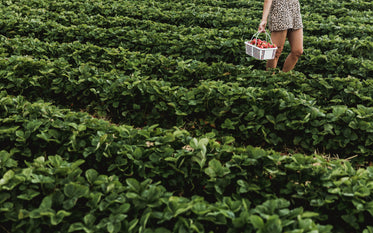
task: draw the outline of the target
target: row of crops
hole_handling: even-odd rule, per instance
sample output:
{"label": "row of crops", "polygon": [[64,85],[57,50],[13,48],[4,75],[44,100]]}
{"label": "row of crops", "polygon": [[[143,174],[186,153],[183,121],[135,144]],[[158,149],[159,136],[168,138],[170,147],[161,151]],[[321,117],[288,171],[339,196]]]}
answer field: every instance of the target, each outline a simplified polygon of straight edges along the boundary
{"label": "row of crops", "polygon": [[[304,52],[294,71],[287,73],[265,71],[265,63],[245,55],[244,42],[254,34],[261,18],[263,2],[247,0],[195,0],[191,1],[119,0],[5,0],[0,3],[0,202],[0,232],[210,232],[365,232],[373,232],[373,40],[372,2],[365,0],[319,0],[301,1],[304,30]],[[290,47],[287,42],[279,64],[283,63]]]}

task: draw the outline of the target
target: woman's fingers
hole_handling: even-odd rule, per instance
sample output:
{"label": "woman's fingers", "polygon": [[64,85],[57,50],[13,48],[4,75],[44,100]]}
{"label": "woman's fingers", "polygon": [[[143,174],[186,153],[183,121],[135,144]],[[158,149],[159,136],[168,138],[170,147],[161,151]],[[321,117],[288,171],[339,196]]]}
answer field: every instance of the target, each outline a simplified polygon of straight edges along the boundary
{"label": "woman's fingers", "polygon": [[265,32],[266,22],[263,22],[263,21],[259,24],[258,31],[261,32]]}
{"label": "woman's fingers", "polygon": [[263,32],[265,32],[265,27],[260,27],[259,26],[258,31],[262,33]]}

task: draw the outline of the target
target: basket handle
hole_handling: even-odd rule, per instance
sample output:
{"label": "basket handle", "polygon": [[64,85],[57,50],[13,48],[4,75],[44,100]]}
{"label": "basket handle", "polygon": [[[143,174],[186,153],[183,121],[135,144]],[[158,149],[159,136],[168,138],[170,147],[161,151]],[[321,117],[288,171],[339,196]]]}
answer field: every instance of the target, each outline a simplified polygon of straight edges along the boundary
{"label": "basket handle", "polygon": [[[261,32],[259,31],[255,33],[252,37],[250,41],[252,41],[255,36],[256,41],[255,44],[256,47],[257,43],[257,39],[259,35]],[[266,36],[266,40],[268,43],[268,36],[270,39],[270,43],[273,44],[271,37],[267,31],[265,31]]]}

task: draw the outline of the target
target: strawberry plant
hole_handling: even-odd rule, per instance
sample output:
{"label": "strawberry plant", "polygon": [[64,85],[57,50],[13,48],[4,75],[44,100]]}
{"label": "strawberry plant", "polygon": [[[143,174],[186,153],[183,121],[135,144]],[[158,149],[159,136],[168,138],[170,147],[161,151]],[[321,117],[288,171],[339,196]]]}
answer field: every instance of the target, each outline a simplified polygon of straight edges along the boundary
{"label": "strawberry plant", "polygon": [[[247,219],[255,218],[251,224],[257,229],[272,224],[270,219],[279,218],[286,222],[296,215],[278,215],[272,207],[268,210],[259,207],[255,210],[238,208],[240,201],[244,201],[247,205],[260,206],[269,204],[269,197],[285,198],[303,207],[293,211],[304,218],[312,218],[318,221],[345,221],[344,226],[359,229],[366,227],[359,219],[370,219],[370,195],[371,169],[356,169],[344,161],[329,161],[317,155],[309,156],[298,154],[286,156],[276,152],[253,147],[240,148],[232,146],[232,138],[223,138],[221,144],[216,142],[214,134],[208,134],[199,139],[191,137],[186,130],[163,130],[154,126],[138,130],[128,126],[116,126],[102,120],[92,118],[85,114],[61,110],[41,102],[32,104],[19,97],[9,97],[2,93],[3,112],[1,116],[3,123],[0,140],[7,145],[1,153],[2,168],[1,190],[7,191],[18,190],[16,195],[1,194],[5,197],[2,210],[8,220],[13,219],[14,214],[22,216],[26,225],[36,221],[42,225],[34,225],[41,229],[48,225],[65,227],[64,220],[74,224],[69,228],[76,230],[93,227],[94,219],[102,219],[96,227],[111,229],[147,227],[147,219],[164,217],[158,221],[166,223],[174,218],[180,219],[181,215],[193,211],[202,222],[211,221],[216,224],[228,224],[230,228],[238,230],[245,226]],[[91,208],[89,219],[83,223],[76,223],[70,219],[82,219],[77,212],[72,212],[73,207],[80,209]],[[5,208],[13,203],[11,196],[24,200],[36,200],[17,204],[18,212]],[[207,206],[231,200],[230,209],[222,210]],[[106,216],[106,211],[117,211],[110,204],[118,207],[118,220],[113,216],[106,220],[98,216]],[[220,217],[212,218],[202,217],[211,211],[222,211]],[[336,219],[332,216],[325,218],[333,210],[342,213],[341,219]],[[310,223],[307,227],[324,229],[326,233],[328,227]],[[279,209],[290,207],[285,200],[272,200],[281,203]],[[291,224],[292,230],[303,226],[298,216],[298,223]],[[120,192],[125,192],[120,202],[114,200]],[[45,159],[45,153],[61,154],[65,159],[59,156],[49,156]],[[19,125],[11,128],[7,122],[17,121]],[[176,193],[183,198],[172,198],[168,192]],[[126,180],[127,188],[122,187],[120,180]],[[308,212],[317,209],[320,213],[308,215]],[[275,227],[286,228],[290,226],[284,223]],[[120,219],[128,219],[128,223],[119,224]],[[41,203],[26,208],[26,203]],[[203,198],[198,201],[196,195],[211,201],[206,203]],[[20,192],[30,185],[29,190],[24,193]],[[202,210],[193,209],[203,206],[208,209]],[[203,225],[197,224],[198,229],[204,229]],[[177,223],[175,227],[186,227]],[[165,214],[159,215],[157,211],[161,211]],[[143,217],[145,222],[138,222]],[[249,211],[242,214],[238,211]],[[346,219],[357,219],[352,222]],[[307,209],[303,216],[303,208]],[[114,175],[118,177],[105,178]]]}

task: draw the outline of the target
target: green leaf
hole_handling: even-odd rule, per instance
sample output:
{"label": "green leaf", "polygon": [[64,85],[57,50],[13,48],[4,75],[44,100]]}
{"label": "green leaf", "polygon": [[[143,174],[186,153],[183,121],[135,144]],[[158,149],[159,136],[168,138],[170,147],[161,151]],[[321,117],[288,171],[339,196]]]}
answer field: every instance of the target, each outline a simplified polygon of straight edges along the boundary
{"label": "green leaf", "polygon": [[234,130],[235,128],[235,124],[237,124],[237,122],[232,122],[228,117],[221,126],[223,129],[230,129]]}
{"label": "green leaf", "polygon": [[197,162],[200,166],[202,168],[204,167],[206,160],[207,146],[209,142],[209,139],[207,138],[203,138],[199,140],[198,140],[195,138],[194,138],[189,142],[190,146],[194,149],[201,150],[196,152],[194,153],[196,153],[192,158],[193,161]]}
{"label": "green leaf", "polygon": [[47,209],[51,209],[52,205],[52,195],[47,195],[49,196],[44,197],[40,205],[39,209],[43,209],[41,210]]}
{"label": "green leaf", "polygon": [[125,180],[127,181],[126,182],[130,189],[130,191],[132,191],[136,193],[142,192],[141,191],[141,187],[140,183],[135,179],[133,178],[129,178]]}
{"label": "green leaf", "polygon": [[113,223],[112,222],[108,222],[107,226],[107,230],[109,233],[113,233],[115,229],[115,227]]}
{"label": "green leaf", "polygon": [[85,173],[85,175],[87,179],[87,180],[90,184],[94,184],[94,183],[96,180],[99,174],[96,170],[92,169],[88,169]]}
{"label": "green leaf", "polygon": [[143,229],[146,229],[146,224],[147,226],[148,220],[149,220],[152,213],[151,211],[148,212],[143,214],[141,218],[140,223]]}
{"label": "green leaf", "polygon": [[131,206],[129,203],[125,203],[123,204],[117,209],[118,213],[126,213],[130,210]]}
{"label": "green leaf", "polygon": [[77,130],[81,132],[81,131],[85,131],[87,127],[85,127],[87,126],[83,124],[79,124],[78,127],[78,129]]}
{"label": "green leaf", "polygon": [[71,213],[64,210],[59,210],[56,215],[51,216],[51,224],[53,225],[57,225],[62,222],[62,219],[63,221],[64,217],[66,217],[71,215]]}
{"label": "green leaf", "polygon": [[89,226],[93,226],[95,221],[96,221],[96,217],[92,214],[90,213],[86,215],[85,215],[83,219],[83,220],[85,224],[85,225]]}
{"label": "green leaf", "polygon": [[313,222],[312,219],[300,219],[298,220],[299,226],[300,228],[305,231],[309,231],[312,230],[313,226]]}
{"label": "green leaf", "polygon": [[81,165],[85,163],[85,160],[79,159],[77,160],[72,163],[71,162],[71,166],[70,164],[72,170],[75,170],[76,169]]}
{"label": "green leaf", "polygon": [[12,196],[8,193],[0,193],[0,204],[4,202]]}
{"label": "green leaf", "polygon": [[29,211],[22,209],[20,209],[18,215],[18,219],[20,220],[26,218],[28,218],[30,213]]}
{"label": "green leaf", "polygon": [[269,154],[266,151],[260,148],[252,148],[251,152],[253,157],[253,158],[258,159],[264,158]]}
{"label": "green leaf", "polygon": [[373,226],[368,226],[366,227],[368,228],[364,229],[363,233],[373,233]]}
{"label": "green leaf", "polygon": [[263,228],[263,233],[281,233],[283,228],[282,225],[282,223],[278,215],[273,215],[269,217]]}
{"label": "green leaf", "polygon": [[355,216],[351,214],[345,214],[347,215],[342,215],[341,218],[347,223],[351,226],[356,229],[359,229],[359,223],[358,225],[357,220],[356,216]]}
{"label": "green leaf", "polygon": [[60,167],[63,163],[63,160],[61,156],[48,156],[48,161],[50,161],[52,166],[56,167],[56,168]]}
{"label": "green leaf", "polygon": [[[106,142],[108,135],[109,134],[102,134],[104,135],[100,136],[99,141],[98,141],[95,149],[96,151]],[[98,133],[100,133],[99,131]]]}
{"label": "green leaf", "polygon": [[18,163],[17,161],[11,158],[11,153],[9,153],[6,151],[0,151],[0,168],[8,168],[17,167]]}
{"label": "green leaf", "polygon": [[255,215],[251,215],[249,219],[250,221],[256,229],[262,229],[264,225],[264,223],[263,219],[259,216]]}
{"label": "green leaf", "polygon": [[171,231],[163,227],[159,228],[157,228],[154,233],[171,233]]}
{"label": "green leaf", "polygon": [[373,215],[373,201],[371,201],[366,204],[367,210],[370,214],[372,217]]}
{"label": "green leaf", "polygon": [[302,219],[303,218],[312,218],[317,217],[321,214],[314,212],[307,211],[301,214]]}
{"label": "green leaf", "polygon": [[75,223],[74,223],[69,226],[68,232],[80,231],[85,229],[85,225],[84,227],[83,223],[79,222]]}
{"label": "green leaf", "polygon": [[238,180],[237,183],[240,187],[239,189],[239,193],[246,193],[250,191],[259,192],[261,189],[261,187],[256,184],[252,183],[247,183],[246,181],[242,180]]}
{"label": "green leaf", "polygon": [[348,107],[344,105],[339,105],[337,106],[332,106],[334,116],[337,117],[338,117],[343,114],[348,110]]}
{"label": "green leaf", "polygon": [[198,139],[197,138],[193,138],[189,143],[190,146],[194,149],[198,149]]}
{"label": "green leaf", "polygon": [[90,192],[89,195],[90,200],[89,201],[87,204],[90,208],[94,209],[98,207],[98,203],[100,202],[103,195],[101,192]]}
{"label": "green leaf", "polygon": [[266,115],[266,118],[270,123],[275,124],[276,124],[276,122],[275,118],[271,115]]}
{"label": "green leaf", "polygon": [[0,179],[0,189],[1,187],[1,186],[6,184],[13,178],[15,174],[12,170],[9,170],[4,174],[2,179]]}
{"label": "green leaf", "polygon": [[0,212],[5,212],[14,211],[14,203],[10,202],[5,202],[4,204],[0,206]]}
{"label": "green leaf", "polygon": [[4,129],[0,128],[0,135],[3,134],[12,134],[12,135],[16,132],[19,127],[20,126],[14,126],[16,127],[6,128]]}
{"label": "green leaf", "polygon": [[142,157],[143,152],[140,147],[138,147],[133,151],[133,155],[135,159],[140,160]]}
{"label": "green leaf", "polygon": [[212,210],[209,209],[209,205],[205,202],[199,202],[195,203],[192,207],[192,211],[196,214],[201,216],[202,215],[206,214]]}
{"label": "green leaf", "polygon": [[218,177],[222,177],[230,173],[230,172],[229,168],[225,167],[222,166],[221,162],[215,159],[213,159],[209,161],[209,167],[205,169],[205,173],[211,177],[212,178]]}
{"label": "green leaf", "polygon": [[134,219],[129,223],[129,227],[128,232],[133,232],[133,231],[137,225],[139,221],[139,219]]}
{"label": "green leaf", "polygon": [[31,175],[32,180],[31,178],[31,182],[34,183],[45,184],[50,183],[55,183],[55,179],[53,177],[49,176],[40,175],[33,173]]}
{"label": "green leaf", "polygon": [[65,200],[63,203],[63,208],[68,210],[72,209],[75,205],[77,201],[78,198],[72,198]]}
{"label": "green leaf", "polygon": [[89,188],[86,186],[80,184],[74,183],[70,183],[64,186],[64,192],[67,197],[74,198],[78,198],[86,196],[89,192]]}
{"label": "green leaf", "polygon": [[132,192],[127,192],[126,195],[127,198],[132,199],[136,199],[140,198],[140,195],[136,193]]}
{"label": "green leaf", "polygon": [[227,145],[231,144],[235,142],[235,138],[231,136],[227,136],[223,137],[223,144]]}
{"label": "green leaf", "polygon": [[40,194],[41,193],[32,189],[26,189],[23,193],[17,196],[18,199],[26,200],[28,201],[32,199]]}

